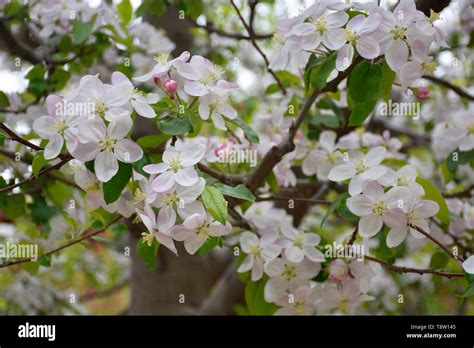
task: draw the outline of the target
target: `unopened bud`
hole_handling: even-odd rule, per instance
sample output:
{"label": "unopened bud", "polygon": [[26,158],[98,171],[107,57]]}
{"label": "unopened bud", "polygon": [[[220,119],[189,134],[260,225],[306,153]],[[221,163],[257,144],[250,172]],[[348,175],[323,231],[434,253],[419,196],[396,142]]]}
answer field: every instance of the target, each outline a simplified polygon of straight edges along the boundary
{"label": "unopened bud", "polygon": [[167,78],[163,83],[163,87],[167,93],[171,95],[175,93],[177,89],[177,83],[176,81],[169,78]]}
{"label": "unopened bud", "polygon": [[418,88],[415,93],[417,99],[422,100],[426,100],[429,96],[430,91],[428,87],[424,86],[419,88]]}
{"label": "unopened bud", "polygon": [[329,276],[331,280],[337,283],[341,283],[347,276],[349,271],[349,269],[347,265],[344,261],[340,259],[335,259],[337,260],[332,261],[329,267]]}

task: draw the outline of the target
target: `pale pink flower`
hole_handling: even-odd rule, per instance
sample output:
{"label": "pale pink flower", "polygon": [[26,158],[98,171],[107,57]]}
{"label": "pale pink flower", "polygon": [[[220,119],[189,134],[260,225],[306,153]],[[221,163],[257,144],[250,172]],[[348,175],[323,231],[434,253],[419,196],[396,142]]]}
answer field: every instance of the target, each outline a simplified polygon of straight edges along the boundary
{"label": "pale pink flower", "polygon": [[328,178],[329,180],[338,182],[350,179],[349,188],[349,194],[354,195],[359,194],[362,190],[362,182],[365,180],[376,180],[386,173],[387,168],[380,164],[386,156],[386,149],[380,146],[372,149],[365,155],[359,151],[355,151],[351,153],[347,162],[336,166],[329,172]]}
{"label": "pale pink flower", "polygon": [[280,230],[285,238],[279,241],[279,244],[285,249],[284,252],[285,256],[289,261],[297,263],[302,261],[305,256],[310,260],[314,262],[324,262],[325,260],[323,253],[316,248],[321,239],[319,235],[311,232],[307,233],[296,229],[290,226],[285,226]]}
{"label": "pale pink flower", "polygon": [[470,257],[463,262],[462,266],[465,272],[469,273],[470,274],[474,274],[474,255],[471,255]]}
{"label": "pale pink flower", "polygon": [[178,150],[173,146],[168,146],[164,152],[162,158],[163,162],[158,164],[151,164],[143,167],[144,171],[150,174],[159,174],[152,183],[153,190],[160,193],[170,190],[176,183],[183,186],[192,186],[198,182],[198,175],[194,167],[202,158],[205,152],[205,147],[203,144],[199,144],[193,148],[187,148],[183,151]]}
{"label": "pale pink flower", "polygon": [[151,241],[150,236],[154,236],[158,242],[166,247],[170,250],[176,255],[178,255],[177,250],[171,237],[173,230],[174,224],[170,224],[171,219],[164,217],[160,218],[156,216],[152,208],[147,205],[144,212],[139,211],[138,213],[142,221],[147,228],[149,232],[149,236],[144,236],[150,247],[151,245]]}
{"label": "pale pink flower", "polygon": [[57,157],[60,153],[65,141],[68,151],[72,152],[77,144],[76,136],[78,132],[77,125],[81,120],[80,116],[73,114],[71,115],[67,114],[67,109],[65,105],[65,101],[61,98],[55,95],[49,95],[46,100],[46,108],[48,112],[48,116],[42,116],[36,119],[33,123],[33,130],[41,137],[49,141],[44,150],[44,158],[48,160]]}
{"label": "pale pink flower", "polygon": [[407,214],[398,206],[404,206],[410,192],[406,187],[394,187],[385,194],[383,188],[377,181],[367,180],[362,183],[362,194],[357,195],[349,198],[346,203],[349,210],[354,214],[361,217],[358,226],[358,233],[363,237],[367,238],[376,235],[381,229],[384,223],[393,229],[399,229],[407,225]]}
{"label": "pale pink flower", "polygon": [[317,298],[316,290],[307,285],[301,285],[294,290],[293,293],[290,293],[282,295],[274,302],[283,308],[281,308],[275,312],[275,315],[313,315],[315,310],[315,302]]}
{"label": "pale pink flower", "polygon": [[387,236],[386,242],[388,247],[395,247],[403,242],[409,230],[415,238],[424,238],[424,236],[411,226],[416,226],[429,233],[430,229],[427,219],[436,215],[439,210],[439,206],[436,202],[428,200],[420,200],[416,194],[409,194],[405,200],[403,209],[407,216],[407,223],[397,227],[392,227],[392,228]]}
{"label": "pale pink flower", "polygon": [[79,125],[79,135],[83,141],[87,141],[87,143],[81,143],[72,151],[72,155],[83,162],[86,162],[95,159],[94,164],[95,173],[100,181],[107,182],[118,172],[119,166],[118,160],[125,163],[132,163],[139,160],[143,155],[143,151],[136,143],[131,140],[126,138],[132,126],[132,120],[128,117],[122,117],[114,120],[107,125],[99,118],[89,119]]}
{"label": "pale pink flower", "polygon": [[169,54],[160,54],[156,56],[157,63],[151,71],[144,75],[132,78],[134,81],[141,82],[146,82],[155,78],[156,77],[160,78],[164,76],[169,72],[172,67],[174,67],[176,62],[182,62],[184,63],[188,61],[190,57],[190,53],[188,51],[184,51],[180,56],[174,59],[168,61]]}
{"label": "pale pink flower", "polygon": [[344,44],[337,53],[336,68],[340,71],[346,70],[352,62],[354,54],[354,47],[361,56],[367,59],[373,59],[380,55],[380,47],[376,39],[370,35],[376,31],[383,19],[381,15],[377,13],[373,13],[366,17],[362,14],[354,16],[347,24],[344,30]]}
{"label": "pale pink flower", "polygon": [[105,202],[103,196],[102,183],[97,179],[96,175],[86,169],[78,169],[74,174],[74,180],[81,189],[85,191],[86,195],[87,203],[88,207],[92,210],[97,209],[102,206],[105,206]]}
{"label": "pale pink flower", "polygon": [[199,114],[202,120],[207,120],[211,116],[215,127],[218,129],[227,130],[223,116],[229,119],[234,119],[237,117],[237,113],[235,109],[230,106],[226,101],[227,97],[227,93],[221,95],[210,93],[199,98]]}
{"label": "pale pink flower", "polygon": [[391,168],[387,168],[387,172],[381,177],[377,181],[382,185],[388,187],[406,186],[411,192],[415,193],[419,196],[423,196],[425,192],[423,187],[416,182],[417,174],[416,168],[412,165],[405,165],[397,171],[395,171]]}
{"label": "pale pink flower", "polygon": [[173,238],[178,241],[184,241],[184,246],[188,253],[192,255],[196,253],[210,237],[220,237],[229,234],[231,231],[232,227],[229,222],[224,225],[214,219],[206,214],[193,214],[187,218],[183,223],[183,226],[176,228],[172,235]]}
{"label": "pale pink flower", "polygon": [[316,148],[308,153],[304,159],[302,165],[302,170],[304,174],[308,176],[316,174],[319,180],[327,180],[327,176],[333,167],[340,162],[342,155],[341,151],[337,151],[336,140],[336,133],[332,131],[323,131],[321,134]]}
{"label": "pale pink flower", "polygon": [[184,91],[191,96],[203,96],[209,93],[213,92],[218,94],[222,94],[230,90],[238,88],[238,85],[234,83],[228,82],[222,79],[224,72],[222,68],[214,64],[208,60],[200,56],[193,56],[188,64],[181,61],[176,61],[175,64],[176,69],[179,74],[186,79],[184,86]]}
{"label": "pale pink flower", "polygon": [[268,302],[273,302],[280,296],[288,292],[291,288],[306,284],[319,273],[321,266],[320,262],[313,262],[306,258],[298,263],[294,263],[283,257],[284,258],[277,258],[268,262],[264,266],[264,271],[270,278],[265,285],[264,292],[265,300]]}
{"label": "pale pink flower", "polygon": [[264,263],[272,260],[279,256],[281,252],[281,247],[276,242],[278,238],[278,233],[275,231],[267,231],[259,238],[256,234],[249,232],[243,232],[239,239],[241,248],[244,253],[248,254],[238,269],[238,273],[243,273],[251,270],[251,277],[252,281],[257,281],[263,276],[264,270]]}
{"label": "pale pink flower", "polygon": [[130,80],[123,73],[119,72],[113,72],[111,79],[113,85],[128,84],[130,85],[133,91],[130,97],[129,101],[131,105],[138,115],[148,118],[153,118],[157,115],[154,110],[149,104],[156,104],[159,100],[159,95],[154,93],[147,93],[140,91],[134,87]]}

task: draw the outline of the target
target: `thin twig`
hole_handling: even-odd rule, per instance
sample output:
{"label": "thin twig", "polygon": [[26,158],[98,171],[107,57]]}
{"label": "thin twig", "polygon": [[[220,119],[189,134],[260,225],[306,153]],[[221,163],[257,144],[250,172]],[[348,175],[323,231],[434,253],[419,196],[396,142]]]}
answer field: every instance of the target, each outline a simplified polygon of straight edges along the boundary
{"label": "thin twig", "polygon": [[263,51],[261,49],[256,41],[256,39],[254,31],[252,26],[248,24],[247,23],[243,17],[239,9],[236,5],[234,1],[235,0],[231,0],[232,5],[236,11],[243,25],[247,31],[250,37],[250,39],[252,43],[256,50],[257,50],[264,60],[266,65],[267,70],[273,77],[276,81],[280,89],[285,96],[287,94],[286,90],[284,86],[278,77],[275,73],[270,67],[270,63],[267,57]]}
{"label": "thin twig", "polygon": [[444,272],[433,269],[421,269],[405,267],[393,265],[383,260],[381,260],[371,256],[364,256],[364,259],[381,264],[384,267],[390,270],[394,271],[398,273],[407,273],[428,274],[432,274],[441,276],[449,278],[463,278],[466,276],[462,273],[456,273]]}
{"label": "thin twig", "polygon": [[431,81],[450,89],[461,97],[474,101],[474,96],[471,95],[460,88],[454,85],[449,82],[433,76],[425,75],[424,74],[423,78]]}
{"label": "thin twig", "polygon": [[[83,236],[80,238],[72,241],[61,246],[46,253],[40,256],[49,256],[71,246],[77,244],[94,236],[104,232],[112,225],[118,221],[123,217],[118,216],[114,219],[103,228]],[[4,268],[19,264],[31,262],[36,262],[31,258],[21,259],[16,261],[0,265],[0,268]]]}

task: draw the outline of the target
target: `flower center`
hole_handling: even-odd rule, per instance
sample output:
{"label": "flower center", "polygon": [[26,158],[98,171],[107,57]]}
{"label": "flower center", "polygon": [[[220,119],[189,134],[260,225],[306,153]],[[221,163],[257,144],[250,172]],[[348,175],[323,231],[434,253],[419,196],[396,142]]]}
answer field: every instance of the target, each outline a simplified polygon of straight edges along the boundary
{"label": "flower center", "polygon": [[384,201],[380,201],[375,203],[374,202],[372,209],[373,214],[380,215],[381,215],[387,211],[388,209]]}
{"label": "flower center", "polygon": [[295,267],[287,264],[285,264],[282,274],[283,277],[288,281],[289,281],[297,276],[296,275]]}
{"label": "flower center", "polygon": [[354,166],[355,169],[358,175],[359,174],[365,172],[367,169],[364,159],[359,159],[355,161]]}
{"label": "flower center", "polygon": [[66,129],[67,131],[68,125],[62,120],[61,120],[56,123],[52,125],[52,127],[58,134],[63,135],[65,131]]}
{"label": "flower center", "polygon": [[467,127],[468,132],[470,133],[474,133],[474,123],[470,123]]}
{"label": "flower center", "polygon": [[355,33],[355,32],[350,29],[346,28],[345,31],[345,36],[344,34],[345,40],[354,45],[355,45],[360,38],[360,36]]}
{"label": "flower center", "polygon": [[303,247],[303,243],[305,239],[305,238],[304,234],[300,234],[295,237],[294,242],[293,244],[297,247],[301,248]]}
{"label": "flower center", "polygon": [[277,33],[275,33],[272,38],[273,38],[274,41],[282,45],[286,44],[285,43],[285,39],[282,36]]}
{"label": "flower center", "polygon": [[322,35],[327,31],[327,23],[325,19],[326,18],[320,17],[315,23],[316,30]]}
{"label": "flower center", "polygon": [[429,16],[428,21],[432,24],[436,21],[440,19],[440,15],[441,14],[437,13],[431,9],[430,10],[430,18]]}
{"label": "flower center", "polygon": [[167,193],[164,198],[164,202],[168,205],[172,205],[176,204],[180,201],[179,197],[178,197],[176,192],[170,192],[172,193]]}
{"label": "flower center", "polygon": [[206,85],[212,82],[216,81],[220,79],[223,73],[223,69],[219,66],[214,64],[213,68],[212,68],[207,72],[202,81],[202,83]]}
{"label": "flower center", "polygon": [[133,201],[136,203],[140,202],[146,199],[146,195],[138,188],[136,188],[136,189],[133,196]]}
{"label": "flower center", "polygon": [[401,175],[403,176],[400,176],[397,180],[397,184],[400,186],[406,186],[410,184],[411,182],[411,181],[408,177]]}
{"label": "flower center", "polygon": [[117,142],[117,140],[109,136],[105,136],[100,142],[99,145],[101,150],[106,151],[112,151],[114,148]]}
{"label": "flower center", "polygon": [[401,39],[399,40],[403,40],[405,37],[407,29],[407,27],[403,26],[395,26],[391,31],[394,40]]}
{"label": "flower center", "polygon": [[262,248],[258,245],[252,245],[251,247],[250,245],[249,252],[255,256],[260,256],[261,254]]}
{"label": "flower center", "polygon": [[169,53],[162,53],[155,55],[153,58],[154,60],[162,65],[165,65],[167,62],[169,57]]}
{"label": "flower center", "polygon": [[99,190],[100,190],[101,186],[99,181],[98,181],[91,183],[88,187],[87,185],[86,191],[89,192],[95,192]]}
{"label": "flower center", "polygon": [[304,314],[306,313],[306,309],[304,303],[300,302],[296,302],[294,306],[295,312],[295,314],[300,315]]}
{"label": "flower center", "polygon": [[429,75],[433,74],[437,67],[437,66],[436,62],[423,62],[421,65],[422,69],[428,73]]}
{"label": "flower center", "polygon": [[209,236],[209,228],[205,226],[207,225],[202,225],[197,229],[196,234],[203,239],[207,239]]}
{"label": "flower center", "polygon": [[153,232],[144,232],[140,235],[143,237],[143,242],[146,242],[148,246],[151,246],[155,237]]}
{"label": "flower center", "polygon": [[181,167],[181,165],[179,157],[172,157],[171,159],[170,157],[169,164],[170,166],[174,173],[175,172],[176,174]]}
{"label": "flower center", "polygon": [[105,103],[104,102],[99,100],[95,104],[95,114],[100,117],[104,117],[108,109]]}

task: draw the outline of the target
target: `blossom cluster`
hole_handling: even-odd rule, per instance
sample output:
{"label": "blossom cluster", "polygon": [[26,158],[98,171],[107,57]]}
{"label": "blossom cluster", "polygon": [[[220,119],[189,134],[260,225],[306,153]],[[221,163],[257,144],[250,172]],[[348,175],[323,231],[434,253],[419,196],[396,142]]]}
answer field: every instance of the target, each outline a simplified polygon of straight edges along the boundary
{"label": "blossom cluster", "polygon": [[362,57],[371,60],[383,56],[392,70],[396,72],[401,83],[406,86],[411,86],[421,77],[425,74],[432,74],[437,67],[429,53],[432,44],[446,47],[442,32],[433,24],[439,19],[439,15],[432,12],[430,17],[426,17],[422,12],[417,10],[414,0],[402,0],[391,12],[373,3],[346,3],[335,0],[317,1],[296,17],[279,19],[276,25],[277,32],[273,38],[280,46],[277,54],[273,57],[271,67],[276,70],[283,70],[289,68],[298,69],[304,67],[311,52],[317,53],[337,51],[336,68],[340,71],[346,70],[351,64],[354,58],[355,52]]}

